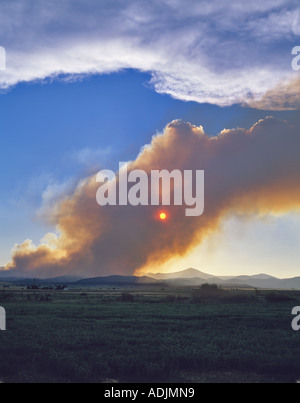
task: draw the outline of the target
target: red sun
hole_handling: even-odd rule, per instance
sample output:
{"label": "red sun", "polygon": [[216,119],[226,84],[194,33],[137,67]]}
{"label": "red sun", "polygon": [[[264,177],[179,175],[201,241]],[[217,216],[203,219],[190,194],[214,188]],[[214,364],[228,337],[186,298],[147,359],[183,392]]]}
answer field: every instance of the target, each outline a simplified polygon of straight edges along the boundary
{"label": "red sun", "polygon": [[161,212],[159,216],[160,220],[164,221],[164,219],[165,221],[167,217],[166,213],[162,212]]}

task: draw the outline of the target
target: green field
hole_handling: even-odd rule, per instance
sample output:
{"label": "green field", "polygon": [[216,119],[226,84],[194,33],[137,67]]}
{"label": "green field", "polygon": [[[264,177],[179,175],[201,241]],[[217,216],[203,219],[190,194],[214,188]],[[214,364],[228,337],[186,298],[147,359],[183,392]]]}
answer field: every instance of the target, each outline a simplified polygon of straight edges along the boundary
{"label": "green field", "polygon": [[300,304],[300,294],[296,292],[278,292],[246,290],[219,290],[212,295],[188,288],[150,289],[139,287],[129,290],[108,287],[104,289],[91,289],[68,291],[32,291],[17,289],[0,290],[0,305],[6,309],[7,330],[0,332],[0,380],[4,382],[218,382],[296,382],[300,375],[300,332],[293,331],[291,327],[292,316],[291,311],[293,307]]}

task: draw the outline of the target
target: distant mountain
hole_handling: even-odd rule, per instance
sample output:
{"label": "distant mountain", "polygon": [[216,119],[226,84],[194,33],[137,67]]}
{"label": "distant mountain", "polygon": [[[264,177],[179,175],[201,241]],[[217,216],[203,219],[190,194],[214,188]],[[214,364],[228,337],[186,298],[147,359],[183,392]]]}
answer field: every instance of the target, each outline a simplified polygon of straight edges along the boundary
{"label": "distant mountain", "polygon": [[189,268],[178,272],[168,273],[149,273],[144,276],[129,276],[115,275],[87,278],[82,278],[78,276],[61,276],[52,278],[44,279],[17,277],[13,277],[11,272],[7,271],[0,271],[0,281],[7,282],[12,282],[16,284],[49,284],[62,283],[78,287],[83,286],[96,286],[105,285],[126,286],[149,285],[195,286],[198,286],[204,283],[213,283],[223,287],[227,287],[279,289],[300,289],[300,277],[288,278],[281,279],[262,273],[254,275],[224,276],[215,276],[193,268]]}
{"label": "distant mountain", "polygon": [[148,276],[155,279],[171,279],[186,278],[184,279],[193,278],[197,278],[208,279],[214,277],[213,275],[205,273],[199,270],[193,268],[189,268],[184,270],[176,272],[168,273],[147,273],[147,277]]}
{"label": "distant mountain", "polygon": [[45,279],[42,281],[47,282],[48,282],[55,283],[53,282],[60,283],[72,283],[80,280],[84,277],[80,276],[72,275],[63,275],[65,276],[60,276],[52,278]]}
{"label": "distant mountain", "polygon": [[117,285],[132,284],[147,284],[156,283],[156,280],[152,278],[145,276],[137,277],[139,276],[129,276],[115,275],[112,275],[108,276],[82,279],[76,282],[75,284],[79,286],[82,285],[98,285],[113,284]]}
{"label": "distant mountain", "polygon": [[256,279],[276,279],[274,278],[276,277],[265,274],[261,273],[259,274],[250,276],[253,278]]}
{"label": "distant mountain", "polygon": [[287,279],[279,279],[275,277],[264,274],[260,274],[251,276],[244,275],[236,276],[217,277],[192,268],[173,273],[150,273],[146,276],[136,277],[138,276],[129,276],[115,275],[100,277],[82,279],[74,283],[76,286],[97,285],[113,285],[117,286],[126,285],[162,285],[162,284],[174,286],[198,286],[207,283],[212,283],[226,287],[255,288],[278,289],[300,289],[300,277],[298,277]]}
{"label": "distant mountain", "polygon": [[300,277],[281,279],[262,273],[254,275],[224,276],[218,277],[193,268],[189,268],[178,272],[170,273],[147,273],[148,276],[158,279],[173,285],[197,286],[207,282],[216,284],[221,286],[234,287],[268,288],[269,289],[300,289]]}

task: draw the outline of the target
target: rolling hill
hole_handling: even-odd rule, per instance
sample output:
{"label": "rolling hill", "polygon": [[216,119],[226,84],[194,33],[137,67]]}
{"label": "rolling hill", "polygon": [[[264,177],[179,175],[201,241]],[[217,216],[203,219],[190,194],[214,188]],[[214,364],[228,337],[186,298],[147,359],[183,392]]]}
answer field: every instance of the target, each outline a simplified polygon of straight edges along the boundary
{"label": "rolling hill", "polygon": [[224,276],[216,276],[193,268],[189,268],[178,272],[168,273],[148,273],[143,276],[133,276],[113,275],[88,278],[82,278],[70,275],[44,279],[17,277],[9,276],[9,272],[0,272],[0,282],[10,282],[18,284],[28,284],[33,283],[40,284],[47,284],[64,283],[75,287],[88,286],[130,286],[153,285],[190,286],[198,286],[205,283],[213,283],[225,287],[255,288],[278,289],[300,289],[300,277],[288,278],[281,279],[262,273],[254,275]]}
{"label": "rolling hill", "polygon": [[162,279],[175,279],[182,278],[186,279],[191,278],[197,278],[208,279],[214,277],[213,275],[205,273],[196,269],[192,268],[189,268],[184,270],[176,272],[170,273],[147,273],[147,277],[148,276],[152,278],[161,280]]}
{"label": "rolling hill", "polygon": [[179,272],[169,273],[147,273],[147,276],[157,279],[163,280],[174,285],[200,285],[207,282],[211,283],[215,283],[221,286],[240,287],[266,288],[273,289],[300,289],[300,277],[288,278],[281,279],[262,273],[254,275],[224,276],[217,277],[211,274],[205,273],[196,269],[190,268]]}

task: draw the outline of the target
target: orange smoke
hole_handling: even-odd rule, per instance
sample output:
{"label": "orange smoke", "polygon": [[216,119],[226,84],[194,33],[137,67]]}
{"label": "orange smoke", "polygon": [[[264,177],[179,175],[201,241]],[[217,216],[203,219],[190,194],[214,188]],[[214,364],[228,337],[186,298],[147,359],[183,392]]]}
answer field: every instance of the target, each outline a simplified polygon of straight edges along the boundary
{"label": "orange smoke", "polygon": [[181,121],[173,121],[166,128],[163,134],[153,137],[151,144],[144,147],[138,157],[128,167],[128,171],[139,169],[149,172],[154,169],[181,170],[205,170],[205,209],[203,215],[196,217],[185,217],[185,206],[168,206],[168,219],[163,223],[155,218],[158,213],[158,206],[99,206],[96,201],[96,193],[99,187],[93,175],[78,184],[75,192],[57,203],[50,215],[57,226],[60,235],[48,234],[39,246],[34,246],[29,240],[17,246],[13,254],[11,263],[5,268],[20,273],[38,276],[53,276],[71,273],[92,276],[115,274],[131,274],[144,268],[149,264],[162,263],[175,256],[181,256],[185,254],[211,232],[218,230],[221,221],[226,215],[238,213],[249,214],[266,214],[299,210],[300,204],[300,128],[269,117],[258,122],[249,130],[242,129],[224,130],[217,137],[211,138],[204,133],[203,129]]}
{"label": "orange smoke", "polygon": [[248,106],[258,109],[271,110],[296,110],[300,109],[300,78],[296,77],[291,80],[284,81],[279,84],[274,88],[268,91],[263,95],[261,99],[248,102]]}

